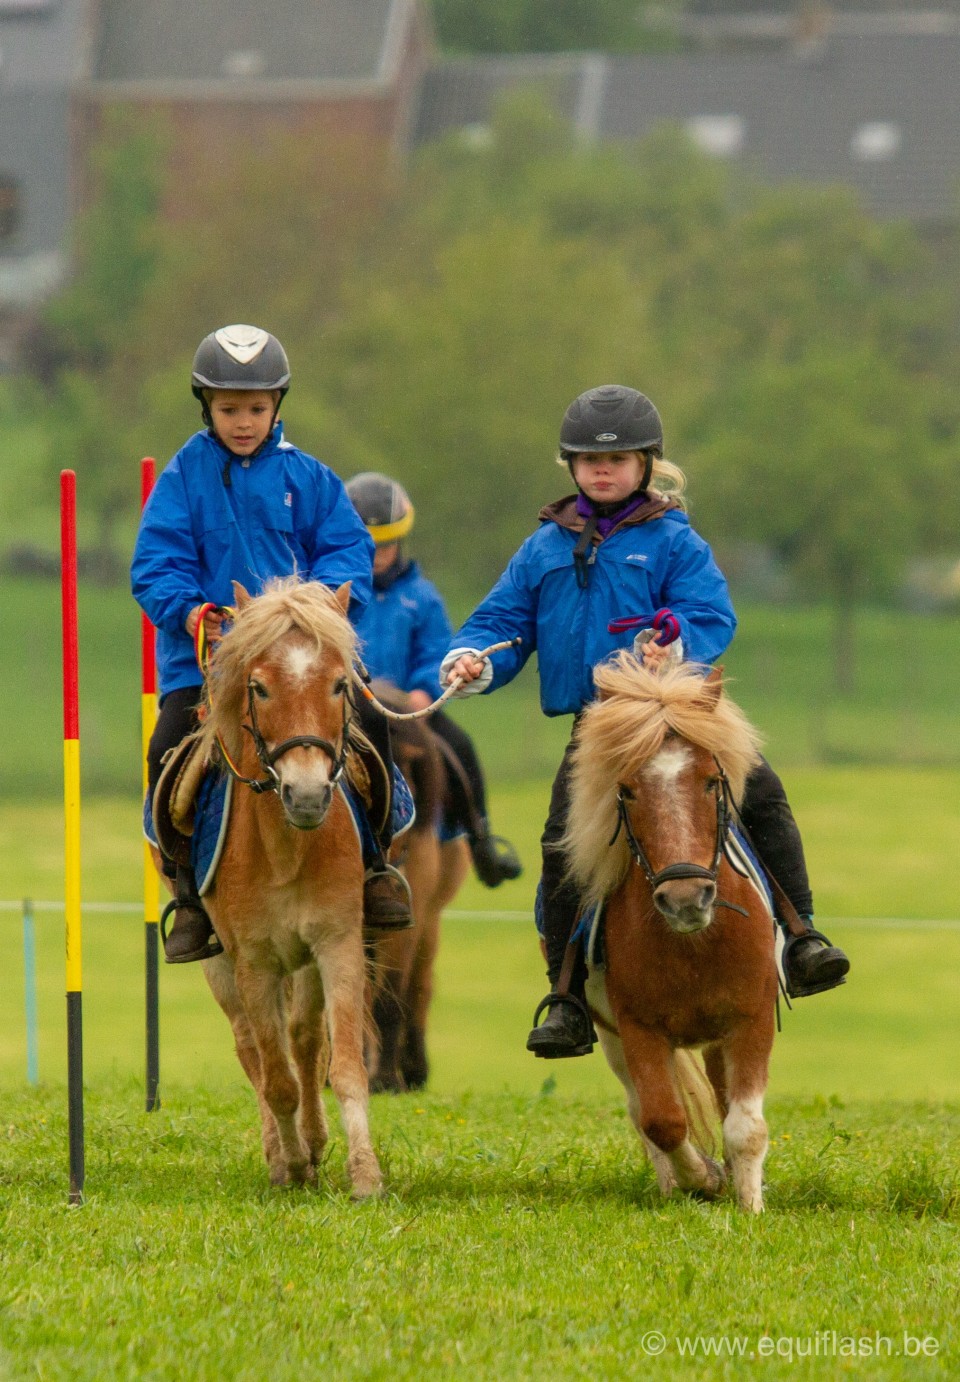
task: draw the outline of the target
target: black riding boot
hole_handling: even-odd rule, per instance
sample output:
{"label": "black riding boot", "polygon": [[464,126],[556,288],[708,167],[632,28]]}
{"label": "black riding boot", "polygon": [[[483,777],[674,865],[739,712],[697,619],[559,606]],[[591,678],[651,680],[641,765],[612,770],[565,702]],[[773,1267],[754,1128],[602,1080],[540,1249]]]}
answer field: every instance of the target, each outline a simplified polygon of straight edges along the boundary
{"label": "black riding boot", "polygon": [[[565,873],[567,860],[556,846],[565,828],[569,796],[570,747],[568,747],[553,786],[549,813],[542,837],[542,895],[544,938],[551,991],[540,1003],[534,1015],[534,1026],[527,1038],[526,1048],[537,1056],[550,1059],[573,1057],[591,1053],[595,1037],[585,1001],[586,964],[580,951],[576,956],[567,992],[561,996],[556,990],[568,944],[580,907],[578,892]],[[548,1014],[542,1024],[536,1025],[545,1008]]]}
{"label": "black riding boot", "polygon": [[764,759],[748,776],[740,816],[764,867],[780,886],[810,931],[806,936],[793,937],[778,913],[777,919],[785,938],[782,962],[787,993],[791,997],[809,996],[843,984],[850,967],[850,960],[839,947],[833,946],[823,934],[811,927],[813,904],[800,833],[779,777]]}
{"label": "black riding boot", "polygon": [[809,934],[801,936],[790,936],[784,927],[785,941],[781,959],[788,997],[810,996],[842,985],[850,968],[850,960],[839,947],[832,945],[826,936],[812,927],[812,917],[806,916],[801,918],[809,926]]}
{"label": "black riding boot", "polygon": [[[166,963],[172,964],[185,963],[212,958],[222,952],[223,948],[199,897],[193,872],[189,866],[177,865],[175,869],[175,896],[165,909],[159,921]],[[173,925],[168,933],[165,922],[172,913],[174,918]]]}
{"label": "black riding boot", "polygon": [[359,748],[358,752],[366,770],[370,786],[369,824],[376,841],[377,852],[367,863],[364,880],[364,927],[371,931],[390,931],[408,929],[413,925],[410,889],[406,879],[387,859],[392,838],[393,760],[389,724],[385,716],[362,697],[355,702],[358,720],[374,751]]}

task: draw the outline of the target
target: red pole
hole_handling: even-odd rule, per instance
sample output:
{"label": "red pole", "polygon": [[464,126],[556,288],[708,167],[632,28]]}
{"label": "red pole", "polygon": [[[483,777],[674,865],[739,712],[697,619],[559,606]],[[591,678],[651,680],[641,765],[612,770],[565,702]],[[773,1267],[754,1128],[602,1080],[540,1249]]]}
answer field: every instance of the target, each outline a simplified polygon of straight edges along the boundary
{"label": "red pole", "polygon": [[82,1203],[84,1183],[84,1133],[82,1049],[82,976],[81,951],[79,706],[76,516],[76,477],[73,471],[63,470],[60,478],[64,757],[66,970],[70,1203]]}
{"label": "red pole", "polygon": [[[145,1006],[146,1078],[146,1112],[159,1108],[159,987],[158,969],[159,881],[148,842],[144,839]],[[155,631],[146,614],[141,614],[141,648],[142,682],[141,710],[142,724],[142,770],[144,795],[148,787],[147,751],[157,716],[156,689]],[[141,512],[149,499],[155,480],[155,460],[149,456],[141,459]]]}

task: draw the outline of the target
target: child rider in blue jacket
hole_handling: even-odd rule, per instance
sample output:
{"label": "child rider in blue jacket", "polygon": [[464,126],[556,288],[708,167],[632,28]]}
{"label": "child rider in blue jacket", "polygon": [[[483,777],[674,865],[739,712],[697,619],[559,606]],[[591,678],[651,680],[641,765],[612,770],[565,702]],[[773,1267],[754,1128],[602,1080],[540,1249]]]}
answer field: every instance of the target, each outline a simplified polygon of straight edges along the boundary
{"label": "child rider in blue jacket", "polygon": [[[441,594],[407,554],[403,543],[414,523],[414,508],[405,490],[396,480],[377,472],[364,472],[347,481],[346,490],[375,543],[372,598],[355,622],[368,672],[407,693],[413,710],[426,708],[441,695],[437,670],[453,635]],[[458,723],[439,710],[429,717],[429,726],[441,741],[451,803],[445,825],[452,833],[466,833],[477,877],[490,888],[521,875],[521,863],[508,841],[489,832],[484,775],[472,739]]]}
{"label": "child rider in blue jacket", "polygon": [[[162,472],[142,515],[130,573],[134,596],[157,629],[160,714],[148,748],[148,790],[154,792],[165,753],[195,728],[203,684],[193,645],[201,605],[230,606],[234,579],[257,595],[269,579],[296,574],[334,588],[351,581],[351,616],[364,608],[371,595],[373,545],[335,472],[286,441],[277,416],[291,378],[286,354],[277,338],[256,327],[236,324],[208,334],[195,353],[192,375],[192,392],[200,400],[205,429],[191,437]],[[172,964],[207,958],[221,948],[202,905],[190,870],[164,863],[176,883],[173,926],[165,938],[165,958]],[[404,879],[386,863],[389,824],[378,838],[379,854],[368,869],[364,892],[365,923],[375,928],[394,929],[410,924],[409,893]],[[392,766],[386,720],[359,697],[361,726],[382,757],[390,781]],[[221,616],[207,613],[204,630],[213,641],[220,636]]]}
{"label": "child rider in blue jacket", "polygon": [[[710,665],[730,643],[737,624],[727,586],[706,542],[691,527],[682,506],[683,473],[663,458],[662,424],[656,408],[642,393],[622,386],[600,386],[580,395],[568,408],[561,427],[559,460],[569,468],[578,492],[541,510],[539,528],[521,547],[494,588],[463,626],[440,668],[443,684],[459,674],[467,683],[458,694],[495,689],[513,679],[533,651],[538,655],[542,708],[548,715],[579,714],[593,697],[593,667],[633,640],[635,630],[611,632],[611,621],[638,614],[650,625],[657,609],[668,608],[679,622],[682,657]],[[568,807],[572,740],[557,772],[543,836],[542,892],[544,937],[551,988],[546,1019],[531,1031],[526,1045],[535,1055],[554,1058],[587,1054],[592,1048],[591,1024],[583,1002],[584,964],[579,958],[567,996],[555,992],[565,951],[580,906],[576,890],[565,874],[565,860],[556,846],[564,831]],[[763,862],[802,918],[812,918],[812,900],[800,835],[779,779],[764,760],[750,776],[739,810]],[[785,978],[790,995],[814,994],[843,982],[850,963],[842,951],[813,929],[784,949]],[[481,662],[475,653],[491,644],[520,636],[520,646]],[[650,641],[643,648],[644,663],[656,668],[670,651]]]}

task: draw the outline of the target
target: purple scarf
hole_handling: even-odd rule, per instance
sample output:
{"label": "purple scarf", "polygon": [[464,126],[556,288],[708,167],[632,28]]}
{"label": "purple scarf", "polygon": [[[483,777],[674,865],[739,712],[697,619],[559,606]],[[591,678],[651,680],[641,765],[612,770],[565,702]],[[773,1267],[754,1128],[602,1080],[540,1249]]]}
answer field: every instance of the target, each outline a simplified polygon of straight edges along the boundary
{"label": "purple scarf", "polygon": [[618,507],[612,508],[607,505],[596,505],[580,491],[576,499],[576,508],[578,515],[586,519],[593,515],[597,515],[597,531],[604,540],[620,522],[647,501],[647,495],[643,493],[627,499]]}

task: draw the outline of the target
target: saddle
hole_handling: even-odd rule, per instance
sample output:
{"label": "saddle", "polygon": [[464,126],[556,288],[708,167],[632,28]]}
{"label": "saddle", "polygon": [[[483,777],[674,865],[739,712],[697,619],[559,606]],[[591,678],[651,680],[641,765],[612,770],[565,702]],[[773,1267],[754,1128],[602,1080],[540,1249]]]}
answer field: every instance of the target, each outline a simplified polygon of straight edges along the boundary
{"label": "saddle", "polygon": [[190,867],[190,838],[193,833],[196,814],[196,799],[207,768],[207,760],[201,749],[199,732],[187,736],[164,756],[164,767],[153,794],[152,811],[155,834],[161,852],[180,866]]}

